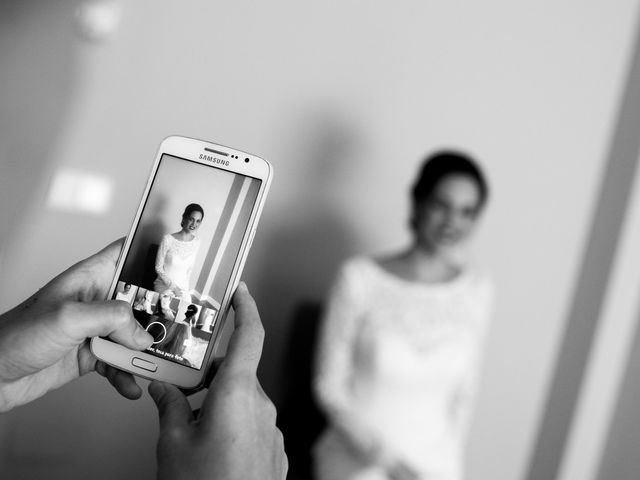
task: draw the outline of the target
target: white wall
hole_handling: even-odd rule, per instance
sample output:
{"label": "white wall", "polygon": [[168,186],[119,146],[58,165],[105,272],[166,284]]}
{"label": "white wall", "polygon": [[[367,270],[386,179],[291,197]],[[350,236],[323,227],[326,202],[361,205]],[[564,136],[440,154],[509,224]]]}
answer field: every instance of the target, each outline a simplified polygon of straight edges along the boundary
{"label": "white wall", "polygon": [[[73,2],[8,1],[0,13],[0,147],[3,257],[0,309],[14,304],[67,265],[125,233],[159,140],[173,133],[213,140],[262,155],[275,165],[275,181],[245,274],[261,309],[268,336],[261,372],[266,391],[279,400],[281,362],[294,306],[304,298],[322,298],[339,261],[353,252],[380,252],[402,247],[406,241],[407,190],[421,156],[437,147],[454,146],[470,151],[486,166],[494,194],[477,240],[474,255],[495,272],[499,297],[470,455],[471,479],[521,479],[524,475],[573,288],[631,48],[638,1],[409,1],[403,2],[329,1],[310,5],[303,2],[121,2],[122,22],[118,34],[106,43],[83,42],[72,29]],[[137,479],[152,469],[155,420],[148,398],[135,404],[118,399],[97,379],[87,379],[4,418],[3,472],[44,469],[52,479],[83,471],[98,479],[122,476],[126,468],[138,468]],[[60,167],[75,167],[106,175],[114,181],[115,200],[106,216],[94,217],[51,211],[44,206],[48,178]],[[123,467],[101,454],[111,447]],[[80,420],[74,418],[75,405],[83,405]],[[102,429],[107,432],[101,440],[89,433]],[[73,448],[60,437],[79,440]],[[132,439],[116,445],[113,438]]]}

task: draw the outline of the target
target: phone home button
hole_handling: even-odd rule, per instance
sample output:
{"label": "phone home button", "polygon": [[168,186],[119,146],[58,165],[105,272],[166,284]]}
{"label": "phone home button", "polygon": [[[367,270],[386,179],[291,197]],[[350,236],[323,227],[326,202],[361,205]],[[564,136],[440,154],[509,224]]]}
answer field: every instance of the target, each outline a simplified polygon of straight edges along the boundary
{"label": "phone home button", "polygon": [[149,371],[154,372],[157,370],[157,365],[154,363],[143,359],[138,357],[133,357],[132,362],[131,362],[133,366],[141,368]]}

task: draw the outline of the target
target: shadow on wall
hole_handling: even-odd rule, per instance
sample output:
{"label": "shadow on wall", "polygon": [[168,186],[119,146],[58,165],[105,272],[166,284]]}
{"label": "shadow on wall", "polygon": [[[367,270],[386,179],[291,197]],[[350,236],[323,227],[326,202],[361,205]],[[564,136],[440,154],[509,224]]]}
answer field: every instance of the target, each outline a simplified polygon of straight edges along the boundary
{"label": "shadow on wall", "polygon": [[165,234],[169,233],[169,228],[162,219],[166,217],[166,211],[167,199],[163,196],[159,196],[150,208],[145,215],[152,220],[140,224],[136,233],[135,240],[132,244],[128,256],[129,260],[126,265],[127,269],[123,269],[122,276],[131,283],[142,286],[149,289],[153,289],[153,282],[155,279],[155,255],[157,248]]}
{"label": "shadow on wall", "polygon": [[77,38],[69,24],[78,1],[63,2],[42,2],[31,0],[7,0],[0,3],[0,56],[2,63],[0,70],[0,169],[0,248],[10,238],[15,242],[19,241],[15,232],[23,228],[22,222],[33,220],[28,210],[37,202],[33,195],[37,185],[46,180],[52,167],[48,164],[72,106],[77,82],[77,64],[75,53]]}
{"label": "shadow on wall", "polygon": [[271,234],[259,241],[263,263],[251,266],[258,274],[252,281],[256,287],[254,293],[259,306],[267,337],[259,374],[266,391],[278,406],[279,418],[284,419],[286,425],[280,424],[287,435],[286,446],[290,459],[290,479],[306,478],[305,461],[308,468],[308,448],[321,428],[323,421],[312,400],[309,386],[316,330],[321,306],[340,262],[353,253],[355,248],[354,237],[332,199],[343,184],[340,180],[358,147],[358,138],[351,127],[333,116],[320,115],[298,123],[297,131],[288,132],[290,137],[301,142],[288,149],[297,156],[290,163],[308,167],[296,180],[295,185],[285,186],[274,184],[275,188],[290,188],[289,192],[278,192],[290,200],[282,215],[272,221],[277,225],[268,227]]}
{"label": "shadow on wall", "polygon": [[285,364],[282,371],[284,380],[281,406],[278,417],[278,426],[283,433],[286,451],[289,461],[288,480],[312,480],[312,448],[327,422],[324,414],[315,402],[311,381],[313,374],[313,361],[323,309],[321,304],[310,302],[300,304],[294,314],[288,344],[285,351]]}

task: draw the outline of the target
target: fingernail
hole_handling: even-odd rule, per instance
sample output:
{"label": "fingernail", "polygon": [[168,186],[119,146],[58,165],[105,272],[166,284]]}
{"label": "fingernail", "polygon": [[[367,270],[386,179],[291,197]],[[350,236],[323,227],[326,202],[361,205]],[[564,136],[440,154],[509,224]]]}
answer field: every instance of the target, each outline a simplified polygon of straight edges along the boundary
{"label": "fingernail", "polygon": [[246,292],[248,292],[248,288],[245,282],[244,281],[240,281],[238,287],[240,289]]}
{"label": "fingernail", "polygon": [[154,338],[146,331],[140,328],[136,328],[134,335],[134,339],[137,344],[142,348],[147,348],[153,344]]}

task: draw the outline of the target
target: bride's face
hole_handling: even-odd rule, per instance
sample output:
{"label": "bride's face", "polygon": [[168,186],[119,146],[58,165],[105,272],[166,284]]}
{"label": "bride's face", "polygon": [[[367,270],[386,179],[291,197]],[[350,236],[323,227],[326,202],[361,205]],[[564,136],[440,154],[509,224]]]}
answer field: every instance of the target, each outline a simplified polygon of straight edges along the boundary
{"label": "bride's face", "polygon": [[476,222],[481,209],[480,190],[475,181],[467,176],[456,174],[452,174],[439,181],[430,197],[415,207],[414,216],[414,231],[417,242],[436,250],[453,246],[467,239],[471,232]]}
{"label": "bride's face", "polygon": [[167,295],[162,295],[160,300],[161,302],[161,307],[165,309],[169,307],[171,301],[171,297]]}
{"label": "bride's face", "polygon": [[183,217],[181,224],[183,231],[194,234],[199,227],[202,221],[202,214],[198,211],[193,211],[188,215]]}

